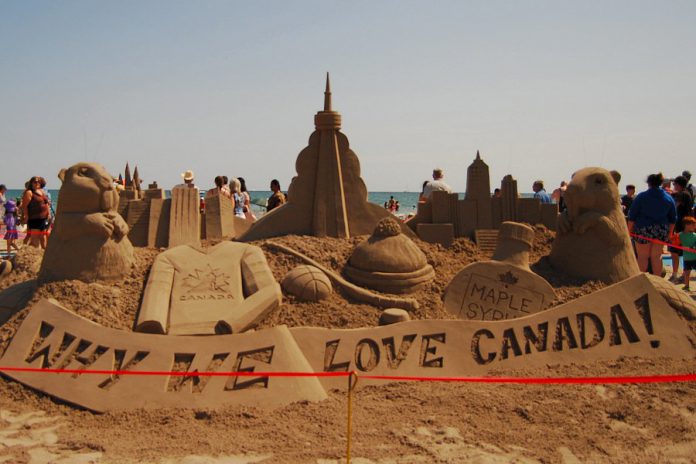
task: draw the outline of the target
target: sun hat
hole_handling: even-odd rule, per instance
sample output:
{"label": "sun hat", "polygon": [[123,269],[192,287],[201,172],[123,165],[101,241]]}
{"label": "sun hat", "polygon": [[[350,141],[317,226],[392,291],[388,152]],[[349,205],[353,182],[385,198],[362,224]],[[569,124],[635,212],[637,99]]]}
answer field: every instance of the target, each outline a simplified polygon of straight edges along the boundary
{"label": "sun hat", "polygon": [[185,181],[189,181],[194,179],[194,174],[192,170],[186,170],[185,172],[181,174],[181,175]]}
{"label": "sun hat", "polygon": [[5,210],[10,213],[14,212],[18,209],[17,208],[15,201],[11,200],[7,200],[9,201],[5,202]]}

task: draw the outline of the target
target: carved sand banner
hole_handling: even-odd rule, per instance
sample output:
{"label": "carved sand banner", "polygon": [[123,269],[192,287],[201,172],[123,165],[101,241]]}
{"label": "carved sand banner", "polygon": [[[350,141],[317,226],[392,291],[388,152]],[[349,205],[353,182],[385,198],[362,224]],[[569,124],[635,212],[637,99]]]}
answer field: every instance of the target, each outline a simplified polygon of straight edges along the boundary
{"label": "carved sand banner", "polygon": [[[521,369],[561,363],[580,363],[589,361],[615,359],[624,356],[685,358],[694,356],[696,342],[690,342],[690,332],[686,323],[667,304],[644,275],[640,275],[560,306],[525,317],[501,321],[412,321],[374,328],[339,330],[316,328],[290,328],[314,371],[355,371],[359,374],[377,375],[442,377],[483,375],[495,368]],[[346,382],[340,378],[320,378],[326,388],[340,387]],[[361,385],[380,381],[363,379]]]}
{"label": "carved sand banner", "polygon": [[[327,397],[325,388],[344,388],[346,377],[277,377],[260,374],[276,372],[355,372],[365,375],[436,377],[456,377],[479,376],[498,368],[521,369],[557,364],[614,359],[624,356],[690,358],[696,354],[696,343],[687,325],[657,292],[646,276],[640,275],[566,304],[525,317],[501,321],[431,320],[412,321],[371,328],[345,330],[280,326],[243,334],[206,336],[179,336],[144,334],[105,328],[72,313],[51,300],[42,300],[34,306],[14,337],[0,363],[4,367],[113,371],[102,374],[4,371],[7,375],[27,385],[72,403],[97,411],[146,407],[214,407],[227,404],[242,404],[275,407],[301,400],[319,401]],[[258,376],[226,376],[128,375],[127,372],[259,372]],[[364,378],[359,385],[385,381]]]}
{"label": "carved sand banner", "polygon": [[[5,367],[26,367],[37,368],[121,371],[230,372],[307,372],[311,369],[285,325],[254,333],[213,336],[174,336],[143,334],[105,328],[74,314],[50,300],[42,300],[34,306],[14,337],[0,363]],[[97,411],[124,409],[167,407],[215,407],[227,404],[240,404],[275,407],[301,400],[320,401],[327,396],[316,377],[220,376],[187,376],[79,374],[28,372],[6,372],[9,376],[29,386],[72,403]]]}

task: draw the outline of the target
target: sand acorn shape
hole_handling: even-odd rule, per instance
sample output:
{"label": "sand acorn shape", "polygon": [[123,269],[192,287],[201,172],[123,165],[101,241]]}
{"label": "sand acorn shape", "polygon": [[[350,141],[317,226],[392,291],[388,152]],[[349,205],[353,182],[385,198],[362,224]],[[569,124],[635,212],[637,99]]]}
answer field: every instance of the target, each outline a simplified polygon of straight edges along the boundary
{"label": "sand acorn shape", "polygon": [[387,293],[412,293],[434,278],[434,269],[428,264],[424,254],[411,239],[401,233],[400,225],[396,219],[390,217],[383,219],[379,222],[370,238],[356,246],[344,270],[345,276],[354,283],[376,290]]}

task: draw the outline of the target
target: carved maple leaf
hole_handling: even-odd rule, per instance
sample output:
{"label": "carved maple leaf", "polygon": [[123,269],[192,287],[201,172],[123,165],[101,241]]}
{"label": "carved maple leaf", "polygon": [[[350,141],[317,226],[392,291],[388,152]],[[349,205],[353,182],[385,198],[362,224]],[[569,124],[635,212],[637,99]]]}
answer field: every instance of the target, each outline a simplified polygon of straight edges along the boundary
{"label": "carved maple leaf", "polygon": [[507,272],[503,274],[499,274],[499,280],[503,283],[509,284],[513,285],[517,283],[519,279],[513,275],[510,271],[507,271]]}
{"label": "carved maple leaf", "polygon": [[230,276],[221,271],[219,268],[213,268],[209,263],[206,269],[195,269],[184,278],[182,282],[184,286],[189,288],[189,292],[229,292]]}

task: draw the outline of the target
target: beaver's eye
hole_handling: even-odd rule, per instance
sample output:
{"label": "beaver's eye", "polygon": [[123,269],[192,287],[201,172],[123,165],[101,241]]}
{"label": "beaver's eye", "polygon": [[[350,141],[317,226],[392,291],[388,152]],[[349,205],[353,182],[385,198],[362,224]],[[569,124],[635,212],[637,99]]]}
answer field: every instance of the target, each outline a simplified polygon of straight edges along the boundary
{"label": "beaver's eye", "polygon": [[83,168],[80,168],[78,173],[80,176],[84,176],[88,174],[89,170],[89,168],[85,167],[81,167]]}
{"label": "beaver's eye", "polygon": [[597,184],[601,184],[603,183],[603,179],[599,177],[595,178],[595,183]]}

